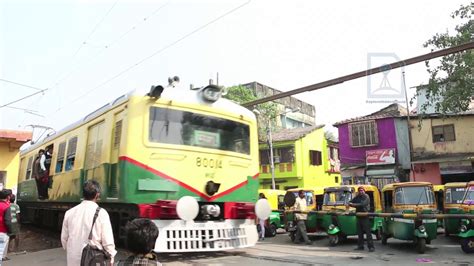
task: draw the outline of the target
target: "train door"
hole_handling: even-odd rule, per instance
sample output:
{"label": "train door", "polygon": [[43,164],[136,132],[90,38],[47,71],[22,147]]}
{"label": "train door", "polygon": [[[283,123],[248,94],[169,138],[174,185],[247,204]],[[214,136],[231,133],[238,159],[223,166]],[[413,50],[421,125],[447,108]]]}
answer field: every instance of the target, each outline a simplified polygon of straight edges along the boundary
{"label": "train door", "polygon": [[120,148],[123,130],[124,110],[114,115],[114,125],[113,132],[111,140],[112,141],[111,146],[110,165],[110,169],[108,179],[108,185],[109,189],[107,195],[108,198],[114,199],[118,198],[119,182],[119,172],[120,174],[119,164]]}
{"label": "train door", "polygon": [[87,141],[86,154],[84,164],[84,181],[91,179],[97,180],[104,188],[105,180],[105,172],[102,158],[103,154],[102,153],[104,144],[105,132],[105,122],[103,121],[91,126],[88,130],[88,137]]}

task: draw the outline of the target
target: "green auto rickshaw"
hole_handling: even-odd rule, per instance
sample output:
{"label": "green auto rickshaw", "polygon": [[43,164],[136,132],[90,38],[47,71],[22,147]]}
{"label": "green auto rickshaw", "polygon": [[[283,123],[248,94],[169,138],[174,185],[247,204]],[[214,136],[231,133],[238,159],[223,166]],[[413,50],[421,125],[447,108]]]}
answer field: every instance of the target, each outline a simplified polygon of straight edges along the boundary
{"label": "green auto rickshaw", "polygon": [[[466,219],[461,219],[461,225],[459,230],[460,232],[458,235],[460,239],[461,249],[466,253],[474,253],[474,219],[470,219],[464,218]],[[467,184],[465,194],[462,201],[462,207],[465,214],[469,214],[474,215],[474,181],[472,181]]]}
{"label": "green auto rickshaw", "polygon": [[[462,206],[463,196],[464,198],[467,182],[454,182],[452,183],[446,183],[444,187],[444,191],[443,214],[460,214],[464,213]],[[451,234],[458,234],[459,232],[461,219],[457,218],[443,218],[443,224],[445,235],[448,236]]]}
{"label": "green auto rickshaw", "polygon": [[258,192],[264,194],[268,201],[270,205],[272,211],[269,217],[266,221],[265,230],[265,237],[274,237],[277,233],[277,228],[285,228],[284,217],[284,201],[283,201],[286,191],[282,190],[263,189],[259,189]]}
{"label": "green auto rickshaw", "polygon": [[[285,198],[291,198],[290,202],[285,202],[287,209],[291,209],[294,203],[294,199],[298,197],[298,193],[301,189],[305,194],[307,205],[307,211],[313,211],[320,210],[323,204],[323,200],[324,190],[322,187],[310,187],[308,188],[296,188],[287,190],[287,195],[285,195]],[[319,235],[325,233],[325,231],[321,224],[321,216],[313,213],[313,214],[309,213],[306,222],[306,227],[308,234],[314,234]],[[287,212],[285,218],[286,222],[286,226],[285,228],[289,235],[292,241],[294,241],[296,236],[296,228],[295,215],[291,212]]]}
{"label": "green auto rickshaw", "polygon": [[438,213],[437,207],[433,190],[433,184],[426,182],[408,182],[404,183],[393,183],[385,186],[382,190],[383,208],[383,212],[394,214],[389,217],[384,217],[382,237],[382,244],[387,244],[388,237],[403,240],[410,240],[414,242],[419,253],[424,253],[426,250],[426,244],[430,244],[432,240],[437,238],[437,219],[424,219],[416,218],[417,214],[434,214]]}
{"label": "green auto rickshaw", "polygon": [[[376,186],[368,185],[348,185],[344,186],[338,186],[325,188],[324,199],[322,210],[331,212],[322,216],[322,225],[327,231],[329,239],[329,244],[333,246],[337,245],[340,241],[344,240],[349,236],[357,236],[357,217],[353,215],[337,215],[337,213],[350,212],[355,212],[355,208],[351,208],[347,209],[346,206],[349,202],[356,194],[359,187],[363,187],[370,200],[370,205],[369,212],[382,212],[380,193]],[[377,241],[381,238],[383,218],[379,217],[371,218],[371,230],[376,236]]]}

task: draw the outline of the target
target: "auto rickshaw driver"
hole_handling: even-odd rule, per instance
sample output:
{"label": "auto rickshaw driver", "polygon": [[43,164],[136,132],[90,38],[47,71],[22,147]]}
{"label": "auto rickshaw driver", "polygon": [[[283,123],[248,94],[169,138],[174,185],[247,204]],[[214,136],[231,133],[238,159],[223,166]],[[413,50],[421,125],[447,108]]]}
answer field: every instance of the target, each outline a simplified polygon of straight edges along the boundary
{"label": "auto rickshaw driver", "polygon": [[[371,252],[375,251],[374,247],[371,230],[369,217],[362,217],[358,216],[357,219],[358,247],[354,250],[364,250],[364,234],[366,234],[368,248],[370,253]],[[352,199],[348,204],[348,206],[356,208],[356,212],[369,212],[370,204],[370,200],[369,196],[365,192],[364,187],[360,186],[358,190],[357,196]]]}

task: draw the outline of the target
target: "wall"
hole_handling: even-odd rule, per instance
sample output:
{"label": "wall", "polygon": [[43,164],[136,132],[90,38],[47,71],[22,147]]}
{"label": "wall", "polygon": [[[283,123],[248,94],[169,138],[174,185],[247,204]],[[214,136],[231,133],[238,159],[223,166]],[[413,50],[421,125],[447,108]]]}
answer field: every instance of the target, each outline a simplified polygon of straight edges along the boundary
{"label": "wall", "polygon": [[441,184],[442,184],[439,165],[438,163],[420,163],[418,164],[414,164],[415,173],[411,172],[410,177],[410,181],[425,182],[430,182],[436,185]]}
{"label": "wall", "polygon": [[[424,119],[421,124],[421,128],[418,127],[419,119],[414,119],[411,121],[412,129],[411,128],[414,152],[416,156],[425,156],[437,154],[470,153],[474,152],[474,116],[457,116],[459,117],[438,118]],[[455,132],[455,141],[433,143],[432,134],[432,126],[445,125],[449,124],[454,124]]]}
{"label": "wall", "polygon": [[397,142],[397,138],[395,130],[395,125],[394,118],[387,118],[383,119],[376,120],[377,125],[378,137],[379,145],[353,148],[350,143],[349,132],[348,124],[343,124],[338,126],[339,140],[339,148],[341,163],[346,165],[351,164],[365,164],[365,158],[367,150],[371,150],[389,148],[393,148],[397,149],[397,153],[398,155]]}
{"label": "wall", "polygon": [[10,150],[9,142],[0,142],[0,171],[7,171],[6,180],[6,184],[4,184],[4,188],[12,189],[16,195],[17,181],[18,183],[19,161],[19,150],[17,149]]}

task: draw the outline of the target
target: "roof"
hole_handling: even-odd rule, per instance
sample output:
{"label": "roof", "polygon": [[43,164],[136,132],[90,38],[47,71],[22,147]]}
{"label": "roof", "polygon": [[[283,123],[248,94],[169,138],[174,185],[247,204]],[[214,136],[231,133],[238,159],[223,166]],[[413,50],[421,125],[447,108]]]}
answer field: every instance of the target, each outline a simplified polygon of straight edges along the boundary
{"label": "roof", "polygon": [[402,182],[400,183],[392,183],[387,185],[383,187],[383,191],[387,190],[388,189],[394,189],[395,187],[404,186],[408,187],[409,186],[432,186],[432,183],[428,182]]}
{"label": "roof", "polygon": [[308,134],[311,133],[316,130],[320,129],[324,127],[324,125],[314,125],[316,126],[304,127],[300,128],[284,129],[276,133],[272,133],[272,142],[285,141],[293,140],[297,140],[302,138]]}
{"label": "roof", "polygon": [[427,163],[444,162],[459,161],[463,161],[470,160],[474,158],[474,153],[458,153],[440,154],[432,152],[416,152],[415,150],[412,163]]}
{"label": "roof", "polygon": [[13,140],[19,142],[26,142],[32,139],[32,132],[28,131],[7,130],[0,130],[0,139],[4,139]]}
{"label": "roof", "polygon": [[408,114],[406,108],[405,108],[400,105],[396,103],[387,106],[374,113],[364,116],[347,119],[336,123],[333,125],[336,126],[353,122],[359,122],[369,120],[374,120],[386,118],[401,117],[405,116]]}
{"label": "roof", "polygon": [[466,187],[467,183],[468,182],[452,182],[444,184],[445,188],[458,187]]}

